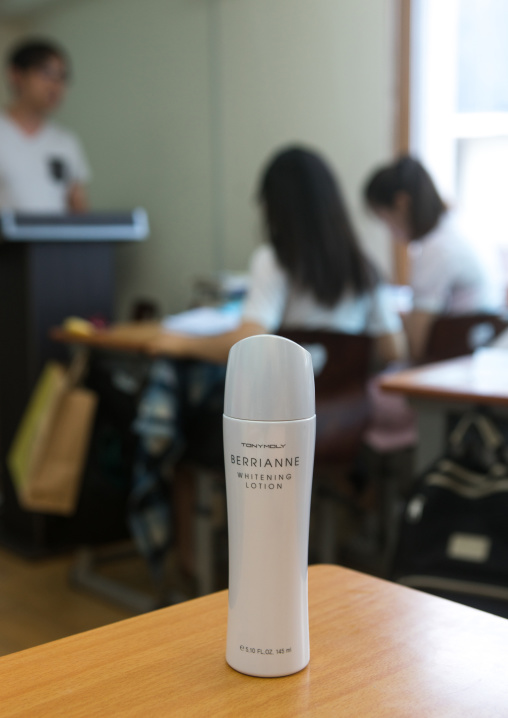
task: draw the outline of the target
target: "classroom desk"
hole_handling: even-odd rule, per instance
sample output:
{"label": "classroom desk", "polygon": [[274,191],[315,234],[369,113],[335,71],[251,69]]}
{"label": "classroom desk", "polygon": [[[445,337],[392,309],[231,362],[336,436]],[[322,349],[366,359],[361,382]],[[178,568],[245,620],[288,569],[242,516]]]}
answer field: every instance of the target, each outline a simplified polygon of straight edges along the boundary
{"label": "classroom desk", "polygon": [[[198,595],[205,595],[213,591],[214,575],[213,537],[214,533],[214,494],[216,490],[216,476],[213,472],[202,469],[195,469],[195,512],[194,525],[196,564],[196,581]],[[106,329],[96,330],[87,335],[66,330],[58,327],[51,330],[50,335],[53,341],[92,350],[137,354],[146,354],[146,343],[161,332],[160,322],[129,322],[115,324]],[[145,611],[153,607],[154,601],[149,597],[103,576],[95,571],[96,553],[93,549],[84,547],[80,552],[71,576],[75,583],[115,601],[121,602],[134,610]]]}
{"label": "classroom desk", "polygon": [[402,393],[414,404],[417,414],[419,433],[419,444],[416,461],[416,472],[421,471],[442,453],[446,436],[446,421],[448,412],[462,412],[479,405],[492,407],[496,411],[506,415],[508,411],[508,351],[482,349],[474,356],[462,357],[406,370],[385,376],[380,385],[384,391]]}
{"label": "classroom desk", "polygon": [[470,716],[506,716],[507,708],[508,620],[336,566],[320,565],[309,568],[311,660],[309,666],[297,674],[282,678],[254,678],[237,673],[225,663],[227,595],[224,591],[1,658],[0,711],[2,718],[34,716],[41,718],[167,716],[306,716],[446,718]]}

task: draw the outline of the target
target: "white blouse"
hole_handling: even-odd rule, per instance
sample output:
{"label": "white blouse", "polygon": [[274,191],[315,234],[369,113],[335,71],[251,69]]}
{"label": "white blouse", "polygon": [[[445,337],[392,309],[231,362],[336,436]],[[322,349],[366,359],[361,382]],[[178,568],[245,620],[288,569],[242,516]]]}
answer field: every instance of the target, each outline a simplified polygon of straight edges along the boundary
{"label": "white blouse", "polygon": [[250,266],[250,286],[243,312],[243,320],[257,322],[269,332],[275,331],[281,327],[290,328],[322,329],[354,334],[364,333],[373,336],[396,333],[402,330],[401,320],[393,308],[389,287],[381,283],[372,291],[360,296],[348,292],[332,307],[323,306],[307,291],[303,292],[292,286],[286,272],[279,265],[273,248],[268,245],[262,245],[253,253]]}

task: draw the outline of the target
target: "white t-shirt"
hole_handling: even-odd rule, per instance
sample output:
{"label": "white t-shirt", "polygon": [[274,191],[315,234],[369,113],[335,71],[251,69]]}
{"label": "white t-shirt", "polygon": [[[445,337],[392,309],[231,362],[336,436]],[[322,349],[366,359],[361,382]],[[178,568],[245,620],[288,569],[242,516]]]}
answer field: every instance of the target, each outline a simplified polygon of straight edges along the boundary
{"label": "white t-shirt", "polygon": [[290,328],[322,329],[354,334],[364,333],[373,336],[401,332],[401,321],[392,306],[392,300],[388,286],[380,284],[373,291],[361,296],[356,296],[350,293],[341,298],[336,305],[330,308],[319,304],[309,292],[298,291],[292,286],[287,274],[279,265],[273,249],[268,245],[263,245],[256,250],[252,256],[250,268],[250,286],[243,312],[243,320],[257,322],[269,332],[274,332],[281,327]]}
{"label": "white t-shirt", "polygon": [[501,277],[494,265],[488,246],[481,250],[470,241],[461,230],[453,213],[447,212],[440,220],[436,228],[420,240],[411,242],[409,246],[410,267],[414,309],[435,314],[464,314],[482,311],[497,311],[503,306],[504,292]]}
{"label": "white t-shirt", "polygon": [[67,211],[67,197],[70,184],[87,182],[90,176],[90,170],[80,143],[72,133],[52,123],[48,123],[34,135],[28,135],[4,113],[0,113],[0,209],[10,209],[29,212],[58,213]]}

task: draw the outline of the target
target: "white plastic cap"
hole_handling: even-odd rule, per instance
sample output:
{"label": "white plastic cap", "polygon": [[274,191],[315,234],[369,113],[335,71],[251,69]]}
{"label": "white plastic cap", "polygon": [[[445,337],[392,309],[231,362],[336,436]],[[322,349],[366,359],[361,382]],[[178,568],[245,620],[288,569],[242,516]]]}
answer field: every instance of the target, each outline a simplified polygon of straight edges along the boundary
{"label": "white plastic cap", "polygon": [[311,418],[315,413],[315,396],[313,368],[310,354],[301,346],[287,339],[273,335],[257,335],[242,340],[234,345],[229,354],[226,377],[224,413],[227,417],[253,421],[287,421]]}

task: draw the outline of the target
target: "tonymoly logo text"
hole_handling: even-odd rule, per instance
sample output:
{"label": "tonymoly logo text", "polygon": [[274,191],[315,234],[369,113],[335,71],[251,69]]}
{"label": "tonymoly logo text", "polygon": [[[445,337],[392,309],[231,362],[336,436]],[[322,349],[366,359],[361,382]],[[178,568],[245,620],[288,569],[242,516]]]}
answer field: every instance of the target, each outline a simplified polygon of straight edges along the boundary
{"label": "tonymoly logo text", "polygon": [[258,444],[246,443],[242,442],[242,446],[249,448],[267,448],[280,449],[285,448],[286,444],[279,444],[281,445],[273,444]]}

